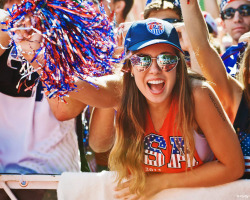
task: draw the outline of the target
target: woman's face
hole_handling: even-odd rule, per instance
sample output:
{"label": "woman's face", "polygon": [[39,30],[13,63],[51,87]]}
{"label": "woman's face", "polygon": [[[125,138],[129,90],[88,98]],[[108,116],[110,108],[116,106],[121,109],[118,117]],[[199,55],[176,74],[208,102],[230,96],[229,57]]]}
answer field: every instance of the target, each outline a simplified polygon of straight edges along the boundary
{"label": "woman's face", "polygon": [[[166,72],[161,69],[158,65],[156,59],[152,59],[152,63],[150,68],[143,72],[139,72],[135,67],[132,67],[132,72],[134,75],[135,81],[138,88],[145,97],[149,105],[150,104],[157,104],[164,103],[167,98],[172,94],[172,91],[176,81],[176,67],[172,70],[170,72]],[[142,54],[149,55],[153,58],[156,58],[159,54],[166,53],[176,55],[176,50],[171,46],[167,44],[155,44],[150,46],[149,46],[137,51],[136,54],[138,55]]]}

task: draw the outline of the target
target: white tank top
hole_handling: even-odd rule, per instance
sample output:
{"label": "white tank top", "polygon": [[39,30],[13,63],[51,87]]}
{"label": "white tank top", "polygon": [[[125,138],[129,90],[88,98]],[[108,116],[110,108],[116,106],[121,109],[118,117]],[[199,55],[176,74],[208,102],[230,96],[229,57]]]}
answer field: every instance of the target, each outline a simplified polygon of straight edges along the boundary
{"label": "white tank top", "polygon": [[0,93],[0,173],[14,173],[7,167],[13,164],[33,170],[38,173],[51,174],[59,174],[65,171],[80,171],[80,161],[78,149],[77,137],[75,131],[75,121],[74,119],[67,121],[61,122],[56,119],[51,111],[47,100],[44,98],[40,101],[35,101],[36,94],[31,97],[13,97]]}

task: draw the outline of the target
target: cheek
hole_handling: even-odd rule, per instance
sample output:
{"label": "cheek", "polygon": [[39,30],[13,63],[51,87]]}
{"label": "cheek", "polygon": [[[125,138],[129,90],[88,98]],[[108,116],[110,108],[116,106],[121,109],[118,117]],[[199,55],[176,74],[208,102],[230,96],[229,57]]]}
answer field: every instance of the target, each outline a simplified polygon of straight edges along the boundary
{"label": "cheek", "polygon": [[139,74],[136,72],[132,74],[134,74],[134,76],[135,82],[138,88],[141,90],[141,88],[143,85],[143,76],[142,78],[141,74]]}
{"label": "cheek", "polygon": [[244,19],[245,24],[250,25],[250,16],[246,17]]}
{"label": "cheek", "polygon": [[145,76],[144,73],[140,72],[134,71],[134,74],[133,72],[135,81],[137,87],[144,96],[145,96],[146,93],[145,93],[147,89],[147,85],[145,85],[144,80],[145,80]]}
{"label": "cheek", "polygon": [[176,67],[175,69],[168,74],[167,73],[168,79],[167,77],[169,85],[168,87],[170,88],[168,89],[173,89],[174,86],[177,80],[175,79],[177,79],[176,74]]}

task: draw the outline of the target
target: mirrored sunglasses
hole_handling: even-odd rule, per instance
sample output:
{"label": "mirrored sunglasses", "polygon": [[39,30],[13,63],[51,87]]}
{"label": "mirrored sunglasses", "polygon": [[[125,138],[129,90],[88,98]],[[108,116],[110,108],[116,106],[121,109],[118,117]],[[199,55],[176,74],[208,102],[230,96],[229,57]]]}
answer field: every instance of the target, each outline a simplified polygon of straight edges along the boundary
{"label": "mirrored sunglasses", "polygon": [[165,54],[165,53],[163,54],[159,54],[156,58],[152,58],[150,55],[140,55],[134,54],[130,59],[132,66],[136,68],[139,72],[143,72],[147,70],[151,66],[152,62],[153,59],[156,59],[158,65],[163,71],[168,72],[169,72],[174,69],[177,65],[180,58],[178,56],[170,54]]}
{"label": "mirrored sunglasses", "polygon": [[232,19],[234,16],[237,10],[242,17],[247,16],[249,16],[250,14],[250,5],[245,4],[240,6],[236,9],[232,8],[231,7],[226,9],[225,10],[221,12],[221,15],[222,19]]}

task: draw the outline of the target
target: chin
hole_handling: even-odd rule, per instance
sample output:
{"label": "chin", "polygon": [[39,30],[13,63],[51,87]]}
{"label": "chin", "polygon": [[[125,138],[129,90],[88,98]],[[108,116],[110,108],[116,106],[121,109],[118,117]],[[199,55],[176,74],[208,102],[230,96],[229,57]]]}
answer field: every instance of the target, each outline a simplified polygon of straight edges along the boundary
{"label": "chin", "polygon": [[163,96],[154,96],[146,97],[146,99],[148,103],[161,104],[165,102],[167,101],[165,100],[167,100],[169,95],[163,95],[165,96],[161,95]]}

